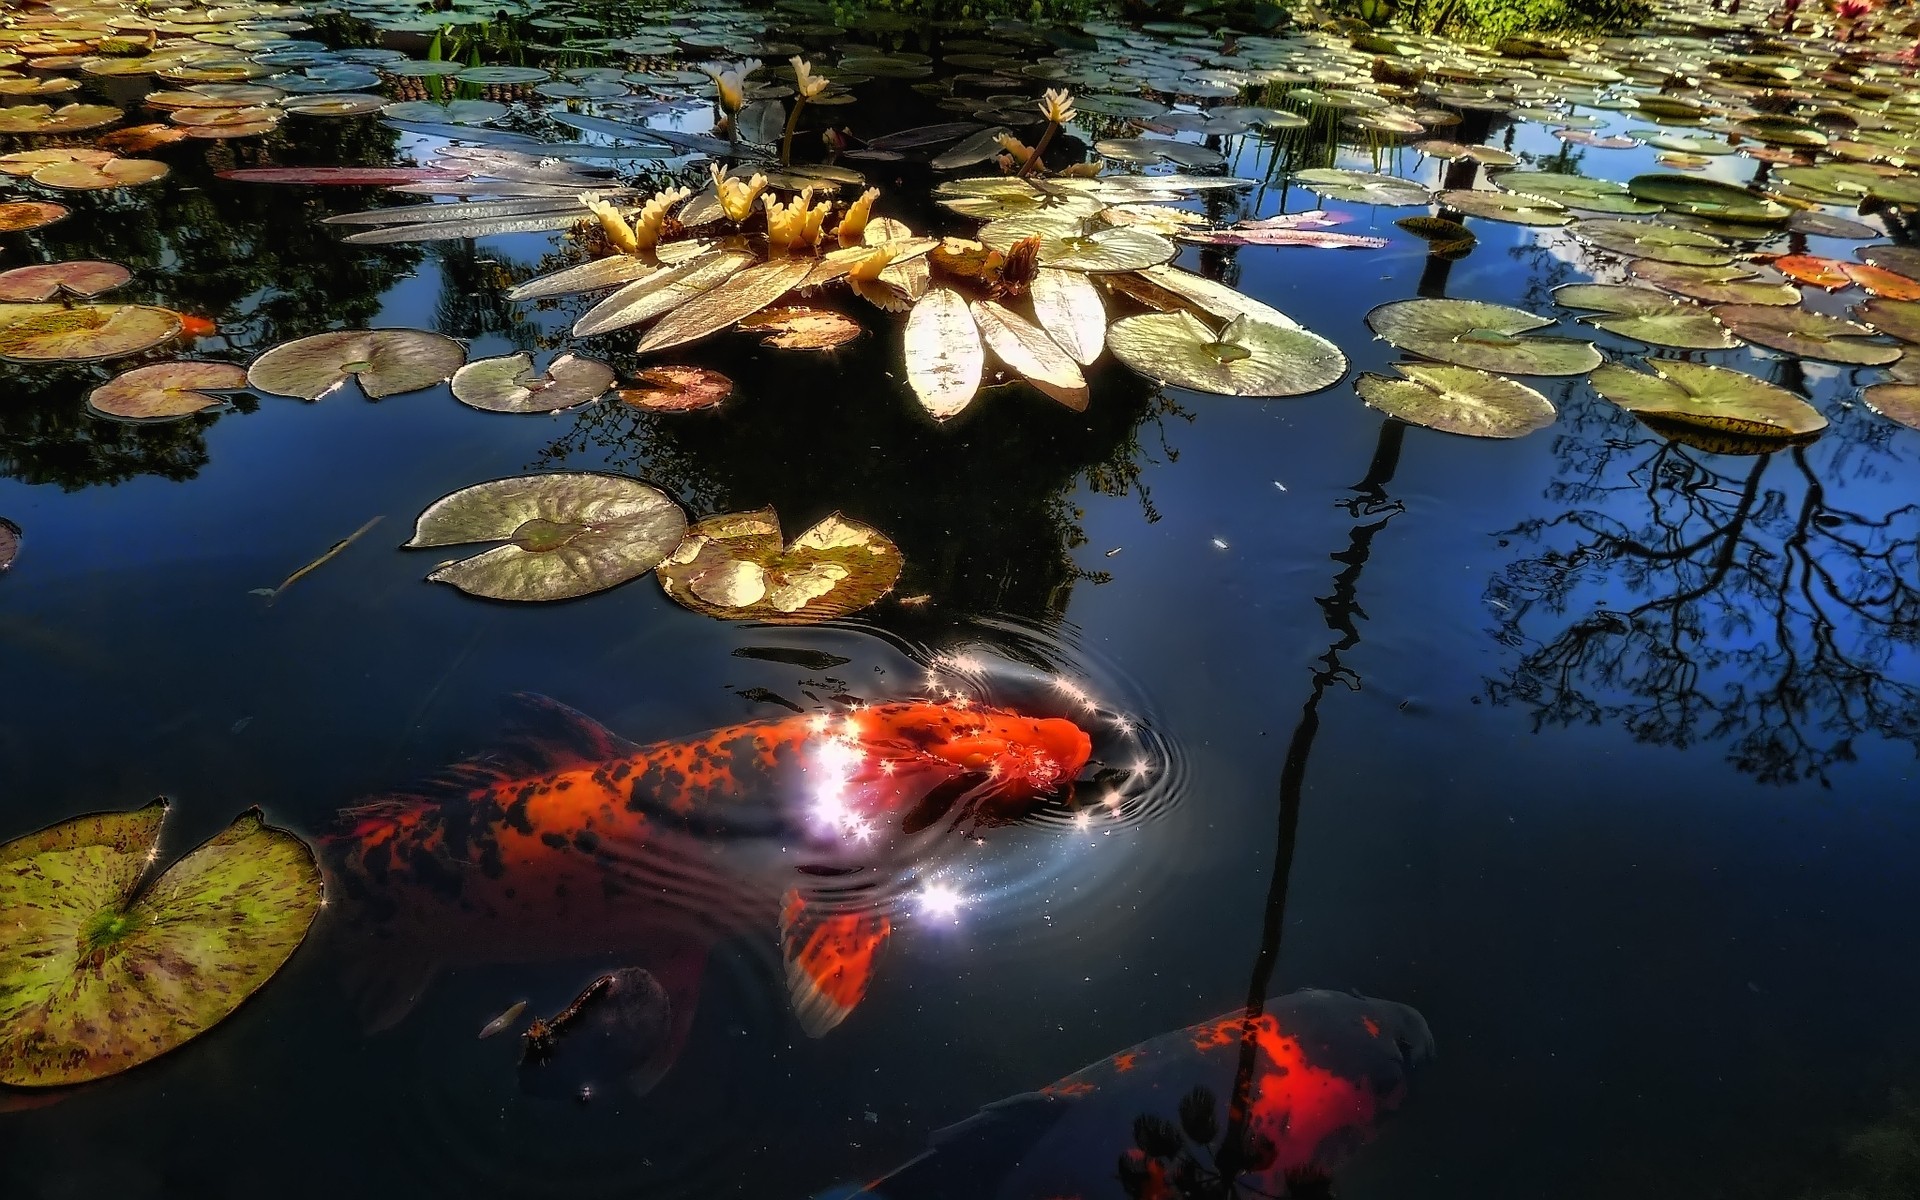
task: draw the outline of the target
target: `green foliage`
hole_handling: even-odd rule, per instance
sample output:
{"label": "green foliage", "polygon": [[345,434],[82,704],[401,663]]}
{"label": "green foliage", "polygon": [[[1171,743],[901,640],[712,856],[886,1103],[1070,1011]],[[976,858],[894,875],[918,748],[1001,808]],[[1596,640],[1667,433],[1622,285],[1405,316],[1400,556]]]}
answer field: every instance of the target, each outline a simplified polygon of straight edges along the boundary
{"label": "green foliage", "polygon": [[1341,10],[1376,25],[1390,21],[1418,33],[1446,36],[1464,40],[1495,43],[1507,38],[1538,34],[1598,32],[1633,28],[1649,19],[1653,11],[1649,0],[1406,0],[1398,5],[1389,0],[1348,0]]}

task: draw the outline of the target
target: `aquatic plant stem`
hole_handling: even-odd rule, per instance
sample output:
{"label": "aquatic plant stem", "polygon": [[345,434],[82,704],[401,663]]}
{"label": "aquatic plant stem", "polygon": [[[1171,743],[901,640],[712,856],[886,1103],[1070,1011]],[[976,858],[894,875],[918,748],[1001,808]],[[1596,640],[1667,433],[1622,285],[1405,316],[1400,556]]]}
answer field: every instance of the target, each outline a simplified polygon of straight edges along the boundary
{"label": "aquatic plant stem", "polygon": [[1057,122],[1050,122],[1016,175],[1016,178],[1025,179],[1035,170],[1056,132],[1060,127]]}
{"label": "aquatic plant stem", "polygon": [[780,159],[782,166],[790,166],[792,143],[801,113],[806,102],[805,97],[796,93],[792,110],[787,121],[782,139]]}

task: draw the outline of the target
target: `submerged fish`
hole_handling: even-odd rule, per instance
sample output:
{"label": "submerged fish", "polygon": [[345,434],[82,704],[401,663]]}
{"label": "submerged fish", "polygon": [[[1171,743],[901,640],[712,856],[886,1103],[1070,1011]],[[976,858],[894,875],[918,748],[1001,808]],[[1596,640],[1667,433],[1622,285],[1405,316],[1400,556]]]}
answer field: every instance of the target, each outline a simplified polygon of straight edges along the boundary
{"label": "submerged fish", "polygon": [[1407,1005],[1334,991],[1303,990],[1269,1000],[1251,1027],[1255,1050],[1246,1126],[1259,1148],[1232,1192],[1205,1178],[1224,1145],[1246,1021],[1244,1013],[1230,1014],[1138,1044],[1041,1089],[994,1103],[965,1121],[934,1134],[930,1151],[864,1189],[829,1195],[895,1200],[1091,1200],[1096,1197],[1280,1196],[1306,1181],[1323,1179],[1374,1134],[1377,1121],[1405,1099],[1410,1069],[1433,1056],[1433,1038],[1422,1015]]}
{"label": "submerged fish", "polygon": [[517,732],[485,756],[453,766],[420,787],[347,809],[324,845],[332,881],[347,902],[346,931],[374,945],[358,947],[369,1018],[377,1029],[399,1021],[442,966],[615,955],[652,973],[670,998],[674,1048],[687,1033],[708,947],[723,938],[779,927],[788,992],[802,1027],[817,1037],[843,1020],[866,992],[876,955],[890,933],[888,890],[968,821],[982,825],[1016,817],[1069,788],[1092,754],[1089,736],[1073,722],[966,703],[908,702],[728,726],[695,740],[636,746],[555,700],[516,696]]}

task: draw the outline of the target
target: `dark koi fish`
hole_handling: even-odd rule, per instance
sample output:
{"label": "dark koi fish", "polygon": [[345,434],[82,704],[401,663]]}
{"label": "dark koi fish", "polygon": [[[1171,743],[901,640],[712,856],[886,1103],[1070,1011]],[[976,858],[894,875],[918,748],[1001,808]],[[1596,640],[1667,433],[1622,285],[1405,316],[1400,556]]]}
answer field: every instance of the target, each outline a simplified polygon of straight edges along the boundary
{"label": "dark koi fish", "polygon": [[831,1195],[908,1200],[1081,1200],[1125,1196],[1143,1200],[1177,1200],[1190,1195],[1281,1196],[1305,1180],[1323,1180],[1375,1132],[1376,1123],[1405,1099],[1410,1069],[1433,1056],[1433,1038],[1422,1015],[1406,1005],[1334,991],[1303,990],[1269,1000],[1252,1026],[1255,1054],[1246,1125],[1258,1147],[1233,1192],[1204,1179],[1225,1143],[1246,1015],[1230,1014],[1146,1041],[1034,1092],[997,1102],[965,1121],[934,1134],[932,1150],[862,1190]]}
{"label": "dark koi fish", "polygon": [[692,741],[635,746],[573,710],[543,697],[518,696],[518,733],[483,757],[454,766],[420,787],[347,809],[326,842],[329,871],[349,908],[348,933],[377,942],[367,982],[375,1027],[397,1022],[443,965],[519,962],[613,954],[657,977],[670,999],[674,1047],[685,1036],[709,945],[742,933],[779,928],[788,990],[802,1027],[817,1037],[843,1020],[866,992],[876,955],[890,933],[888,888],[964,821],[984,825],[1015,817],[1070,787],[1092,754],[1089,736],[1073,723],[959,701],[898,703],[729,726]]}

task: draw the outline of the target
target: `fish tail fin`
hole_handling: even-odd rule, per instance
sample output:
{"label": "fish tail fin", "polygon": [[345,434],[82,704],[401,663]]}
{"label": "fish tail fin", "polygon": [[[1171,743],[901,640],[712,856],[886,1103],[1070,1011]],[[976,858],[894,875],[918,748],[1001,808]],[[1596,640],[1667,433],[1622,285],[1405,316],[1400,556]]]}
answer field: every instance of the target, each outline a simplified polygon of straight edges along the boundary
{"label": "fish tail fin", "polygon": [[796,1018],[809,1037],[820,1037],[845,1020],[864,996],[870,984],[878,954],[890,934],[891,922],[883,911],[833,911],[819,899],[806,899],[796,890],[789,890],[782,904],[781,939],[787,989]]}

